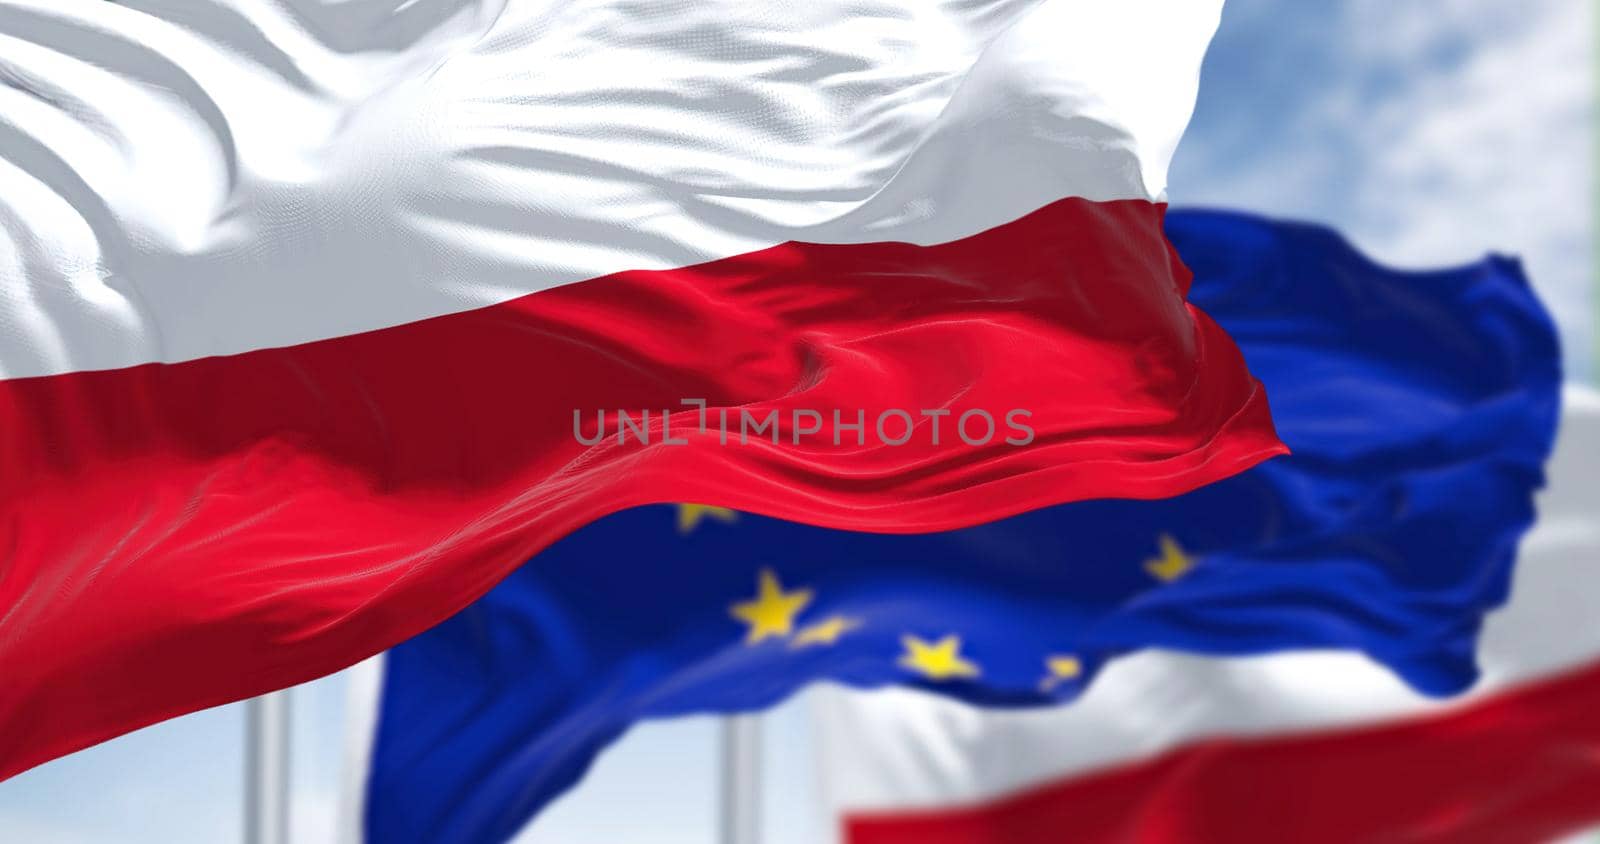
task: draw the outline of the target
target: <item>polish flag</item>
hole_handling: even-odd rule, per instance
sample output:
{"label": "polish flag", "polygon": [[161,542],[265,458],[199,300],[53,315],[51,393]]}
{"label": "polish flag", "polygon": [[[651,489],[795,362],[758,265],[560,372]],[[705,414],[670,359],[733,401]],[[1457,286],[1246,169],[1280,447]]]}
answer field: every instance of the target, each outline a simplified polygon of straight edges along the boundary
{"label": "polish flag", "polygon": [[691,501],[839,528],[905,533],[956,528],[1078,498],[1172,496],[1280,454],[1262,393],[1227,336],[1185,301],[1189,276],[1162,236],[1166,165],[1187,121],[1221,0],[702,0],[686,4],[614,0],[277,0],[0,0],[0,722],[0,778],[144,724],[331,673],[444,620],[564,533],[623,507]]}
{"label": "polish flag", "polygon": [[1042,844],[1061,841],[1192,842],[1539,842],[1600,824],[1600,591],[1594,587],[1600,563],[1600,394],[1569,387],[1559,440],[1537,524],[1523,544],[1511,602],[1488,619],[1479,651],[1485,674],[1478,687],[1457,700],[1420,698],[1374,662],[1349,654],[1297,652],[1262,657],[1223,659],[1150,652],[1112,663],[1078,701],[1049,711],[983,711],[909,690],[857,693],[828,689],[815,700],[826,798],[843,844]]}

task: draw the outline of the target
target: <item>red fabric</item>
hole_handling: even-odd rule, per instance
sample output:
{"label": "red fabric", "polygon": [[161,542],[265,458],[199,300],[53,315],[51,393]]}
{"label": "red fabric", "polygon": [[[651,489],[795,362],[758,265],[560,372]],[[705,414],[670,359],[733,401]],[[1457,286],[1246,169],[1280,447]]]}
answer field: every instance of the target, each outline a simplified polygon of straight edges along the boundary
{"label": "red fabric", "polygon": [[[1064,200],[1007,225],[952,244],[786,245],[685,269],[617,274],[477,310],[325,341],[197,361],[0,381],[0,777],[148,723],[318,677],[371,655],[450,616],[536,552],[582,524],[624,507],[660,502],[698,501],[838,528],[904,533],[956,528],[1078,498],[1171,496],[1235,473],[1280,451],[1262,393],[1227,336],[1183,301],[1188,275],[1164,241],[1159,204]],[[832,444],[826,432],[797,446],[787,440],[788,410],[877,410],[987,409],[1001,430],[987,448],[963,445],[946,418],[941,446],[920,435],[904,446]],[[672,433],[690,445],[579,444],[571,411],[637,411],[673,408]],[[703,398],[716,407],[784,410],[785,441],[719,445],[715,426],[702,435],[680,398]],[[1003,444],[1005,413],[1027,408],[1038,439],[1027,448]],[[594,561],[620,568],[652,561]]]}
{"label": "red fabric", "polygon": [[1060,842],[1137,842],[1141,844],[1238,844],[1406,842],[1413,844],[1535,844],[1600,822],[1600,664],[1559,678],[1481,701],[1464,710],[1377,727],[1291,737],[1201,742],[1145,762],[1050,784],[987,804],[949,810],[856,816],[846,820],[846,844],[1056,844]]}

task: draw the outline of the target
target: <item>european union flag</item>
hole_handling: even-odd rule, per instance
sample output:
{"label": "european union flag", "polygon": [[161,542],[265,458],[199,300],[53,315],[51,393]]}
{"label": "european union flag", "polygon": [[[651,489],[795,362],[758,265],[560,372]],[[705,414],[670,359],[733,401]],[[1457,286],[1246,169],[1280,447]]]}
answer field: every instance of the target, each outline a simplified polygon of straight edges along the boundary
{"label": "european union flag", "polygon": [[596,522],[549,549],[462,614],[389,652],[364,817],[370,841],[484,842],[505,840],[580,775],[604,746],[641,718],[765,708],[819,678],[861,686],[907,683],[987,705],[1026,705],[1071,699],[1111,658],[1150,646],[1222,655],[1328,647],[1363,651],[1427,693],[1449,694],[1471,684],[1480,616],[1506,598],[1517,540],[1533,518],[1532,497],[1552,442],[1559,404],[1559,358],[1554,329],[1514,261],[1496,257],[1450,272],[1400,273],[1375,266],[1329,230],[1224,213],[1171,214],[1167,232],[1196,276],[1191,298],[1234,335],[1269,392],[1279,432],[1294,454],[1174,500],[1079,502],[961,531],[919,536],[889,536],[830,531],[698,505],[636,509]]}

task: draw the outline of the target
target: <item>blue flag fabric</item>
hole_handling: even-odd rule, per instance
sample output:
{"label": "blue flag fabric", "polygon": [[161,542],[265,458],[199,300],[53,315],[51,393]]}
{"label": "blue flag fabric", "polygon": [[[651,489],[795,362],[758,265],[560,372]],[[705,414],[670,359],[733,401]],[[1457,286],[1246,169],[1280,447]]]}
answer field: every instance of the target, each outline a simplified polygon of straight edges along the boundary
{"label": "blue flag fabric", "polygon": [[1294,454],[1173,500],[1079,502],[941,535],[891,536],[832,531],[699,506],[641,508],[606,517],[553,546],[458,616],[388,653],[363,820],[370,842],[496,842],[508,839],[539,809],[576,781],[601,749],[640,718],[760,709],[821,678],[859,686],[916,685],[985,705],[1031,705],[1071,699],[1109,659],[1149,646],[1221,655],[1323,647],[1362,650],[1426,693],[1453,694],[1475,680],[1474,648],[1482,614],[1506,599],[1516,543],[1534,517],[1532,502],[1554,434],[1559,404],[1559,355],[1553,326],[1513,260],[1495,257],[1458,270],[1404,274],[1376,266],[1327,229],[1218,212],[1175,212],[1167,232],[1196,277],[1190,298],[1230,331],[1268,390],[1279,432]]}

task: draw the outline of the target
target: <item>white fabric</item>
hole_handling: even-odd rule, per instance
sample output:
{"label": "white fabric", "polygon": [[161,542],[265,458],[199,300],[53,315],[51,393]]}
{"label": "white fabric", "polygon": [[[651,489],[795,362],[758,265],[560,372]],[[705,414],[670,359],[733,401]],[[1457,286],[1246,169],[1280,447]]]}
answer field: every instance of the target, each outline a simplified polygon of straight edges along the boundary
{"label": "white fabric", "polygon": [[623,270],[676,267],[786,242],[949,241],[1001,224],[1063,197],[1161,199],[1169,159],[1192,110],[1202,55],[1220,16],[1218,0],[239,0],[0,0],[0,379],[188,359],[338,336],[492,304],[545,288]]}
{"label": "white fabric", "polygon": [[1432,701],[1408,690],[1386,670],[1358,655],[1305,652],[1224,660],[1149,651],[1110,665],[1078,702],[1051,710],[988,712],[906,689],[861,694],[830,687],[815,697],[814,708],[826,801],[833,811],[951,806],[994,798],[1045,781],[1151,756],[1207,736],[1266,734],[1355,725],[1448,709],[1600,659],[1600,589],[1594,588],[1600,568],[1600,394],[1569,387],[1549,487],[1541,496],[1539,520],[1521,547],[1510,604],[1490,616],[1479,650],[1486,675],[1472,692],[1451,702]]}

